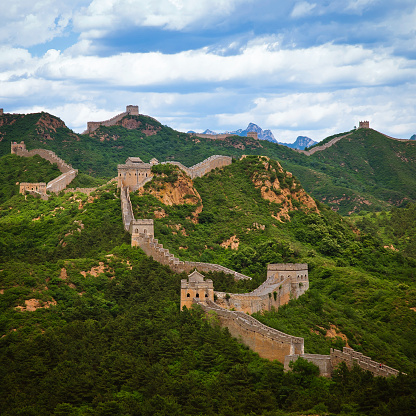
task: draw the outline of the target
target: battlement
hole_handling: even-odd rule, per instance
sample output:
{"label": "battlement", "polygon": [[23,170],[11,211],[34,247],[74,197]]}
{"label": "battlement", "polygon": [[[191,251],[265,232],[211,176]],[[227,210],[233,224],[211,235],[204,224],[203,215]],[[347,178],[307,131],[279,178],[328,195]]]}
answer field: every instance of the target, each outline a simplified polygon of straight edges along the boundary
{"label": "battlement", "polygon": [[369,123],[369,121],[360,121],[359,124],[359,128],[370,128]]}

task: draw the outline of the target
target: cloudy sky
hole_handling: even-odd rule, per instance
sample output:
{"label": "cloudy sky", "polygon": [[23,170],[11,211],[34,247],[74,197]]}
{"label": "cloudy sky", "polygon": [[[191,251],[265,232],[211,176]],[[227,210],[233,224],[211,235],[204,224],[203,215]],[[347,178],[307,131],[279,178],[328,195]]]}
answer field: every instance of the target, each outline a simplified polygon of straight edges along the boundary
{"label": "cloudy sky", "polygon": [[361,120],[369,120],[373,128],[395,137],[407,138],[416,133],[416,2],[412,0],[320,0],[312,1],[268,0],[16,0],[12,2],[3,5],[0,17],[0,106],[7,112],[28,112],[46,111],[58,116],[77,132],[83,132],[87,121],[105,120],[123,111],[127,104],[139,105],[141,111],[180,131],[213,129],[218,132],[243,128],[250,122],[271,130],[279,141],[293,142],[299,134],[319,141],[329,135],[351,129]]}

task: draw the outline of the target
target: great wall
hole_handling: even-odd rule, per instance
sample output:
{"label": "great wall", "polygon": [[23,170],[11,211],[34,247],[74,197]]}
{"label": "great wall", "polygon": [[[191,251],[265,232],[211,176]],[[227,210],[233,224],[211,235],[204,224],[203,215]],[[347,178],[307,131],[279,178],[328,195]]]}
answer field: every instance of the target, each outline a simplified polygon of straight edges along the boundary
{"label": "great wall", "polygon": [[44,149],[34,149],[29,151],[27,150],[24,142],[23,141],[19,143],[15,142],[11,142],[11,153],[23,157],[33,157],[34,155],[38,155],[52,164],[57,164],[58,168],[62,173],[61,175],[47,183],[42,182],[38,183],[30,183],[24,182],[20,184],[19,192],[23,194],[27,192],[35,196],[40,196],[43,200],[48,198],[47,191],[57,193],[66,188],[78,174],[78,170],[73,168],[63,160],[60,158],[52,151]]}
{"label": "great wall", "polygon": [[[232,276],[235,280],[252,278],[219,265],[209,263],[182,261],[165,249],[154,237],[154,224],[152,219],[135,219],[129,193],[138,189],[154,178],[150,168],[159,162],[153,158],[148,165],[139,158],[128,158],[125,164],[118,166],[117,185],[120,190],[121,209],[124,228],[131,234],[131,245],[142,249],[146,255],[163,264],[168,266],[176,273],[190,273],[187,279],[181,280],[181,311],[184,306],[189,308],[196,304],[200,306],[207,316],[229,329],[231,335],[239,340],[265,359],[281,361],[286,371],[290,370],[292,362],[300,357],[318,366],[321,376],[331,377],[333,371],[342,361],[351,369],[355,364],[377,376],[397,376],[399,371],[377,362],[345,346],[342,351],[331,349],[329,355],[304,354],[304,338],[289,335],[275,329],[268,327],[248,314],[275,309],[304,294],[309,289],[308,264],[268,264],[266,281],[252,292],[243,294],[232,294],[214,291],[212,280],[206,279],[200,272],[222,272]],[[48,183],[20,183],[20,193],[28,192],[46,199],[46,191],[59,192],[65,189],[76,176],[78,171],[58,157],[54,152],[43,149],[26,150],[25,144],[13,142],[11,146],[11,152],[19,156],[30,157],[36,154],[56,165],[63,174]],[[174,164],[184,171],[192,179],[202,176],[214,169],[229,165],[232,161],[230,157],[215,155],[189,168],[178,162],[161,162]],[[128,114],[138,115],[138,106],[127,106],[126,112],[104,122],[90,122],[86,133],[90,133],[101,125],[113,125]],[[333,139],[329,142],[304,153],[309,155],[329,147],[351,133]],[[368,122],[360,122],[360,128],[369,128]],[[76,189],[88,193],[96,188]]]}
{"label": "great wall", "polygon": [[[374,375],[386,377],[399,375],[399,371],[374,361],[360,353],[346,347],[341,351],[332,348],[329,355],[304,354],[304,338],[289,335],[265,325],[248,314],[275,309],[302,295],[309,289],[308,264],[268,264],[266,281],[251,293],[233,294],[214,291],[212,280],[206,278],[199,272],[223,272],[232,276],[235,280],[251,278],[217,264],[183,261],[171,254],[154,236],[154,219],[135,219],[129,194],[152,180],[151,166],[158,163],[154,158],[152,163],[146,164],[139,158],[129,158],[124,165],[118,165],[118,186],[120,190],[121,208],[124,227],[131,235],[131,247],[140,247],[145,254],[177,273],[189,272],[188,279],[181,280],[181,299],[180,308],[189,308],[195,304],[199,305],[208,317],[215,320],[223,327],[227,327],[231,335],[266,359],[280,361],[288,372],[291,368],[291,363],[300,357],[318,366],[321,376],[331,377],[333,370],[343,361],[351,369],[355,364]],[[173,163],[190,176],[199,177],[216,168],[228,165],[232,162],[218,156],[214,156],[189,169],[178,162]]]}

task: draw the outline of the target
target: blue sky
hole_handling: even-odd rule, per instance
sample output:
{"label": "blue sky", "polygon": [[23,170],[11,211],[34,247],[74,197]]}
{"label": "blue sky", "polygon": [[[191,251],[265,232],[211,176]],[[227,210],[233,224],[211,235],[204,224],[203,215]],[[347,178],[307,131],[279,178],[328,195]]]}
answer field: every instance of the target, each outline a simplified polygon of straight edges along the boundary
{"label": "blue sky", "polygon": [[301,134],[318,141],[329,135],[352,129],[361,120],[369,120],[373,128],[392,136],[406,139],[416,132],[416,4],[414,0],[327,0],[305,1],[277,0],[94,0],[14,0],[12,4],[3,5],[0,17],[0,106],[7,112],[24,112],[47,111],[62,118],[70,128],[82,133],[87,122],[105,120],[123,111],[127,104],[139,105],[141,113],[150,115],[180,131],[213,129],[217,132],[245,128],[250,121],[271,130],[279,141],[292,142]]}

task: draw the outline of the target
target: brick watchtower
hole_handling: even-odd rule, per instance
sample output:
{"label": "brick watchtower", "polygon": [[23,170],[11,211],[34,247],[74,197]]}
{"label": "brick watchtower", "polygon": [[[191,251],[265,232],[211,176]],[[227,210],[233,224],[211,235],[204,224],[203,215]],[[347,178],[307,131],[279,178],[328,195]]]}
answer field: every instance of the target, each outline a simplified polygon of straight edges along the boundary
{"label": "brick watchtower", "polygon": [[370,128],[369,125],[369,121],[360,121],[359,124],[359,128]]}

